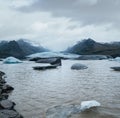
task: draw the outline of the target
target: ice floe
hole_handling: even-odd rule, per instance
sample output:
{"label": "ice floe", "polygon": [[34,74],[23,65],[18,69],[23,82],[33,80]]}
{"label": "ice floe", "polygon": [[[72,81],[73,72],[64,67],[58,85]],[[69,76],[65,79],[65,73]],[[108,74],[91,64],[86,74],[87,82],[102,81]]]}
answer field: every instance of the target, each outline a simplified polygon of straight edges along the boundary
{"label": "ice floe", "polygon": [[4,62],[2,63],[9,64],[22,63],[22,61],[14,57],[8,57],[2,61]]}

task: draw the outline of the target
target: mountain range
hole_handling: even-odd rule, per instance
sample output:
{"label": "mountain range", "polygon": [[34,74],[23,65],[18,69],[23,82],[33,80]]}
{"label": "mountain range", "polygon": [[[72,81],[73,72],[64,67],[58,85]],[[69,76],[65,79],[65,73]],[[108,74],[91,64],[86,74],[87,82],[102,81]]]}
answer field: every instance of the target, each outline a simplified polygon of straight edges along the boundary
{"label": "mountain range", "polygon": [[88,38],[90,39],[85,39],[81,41],[77,42],[77,44],[76,44],[71,47],[70,47],[66,50],[64,51],[66,52],[78,54],[83,55],[109,55],[113,57],[115,57],[120,56],[120,42],[105,43],[101,43],[97,42],[92,39]]}
{"label": "mountain range", "polygon": [[[85,39],[76,43],[76,44],[71,47],[70,47],[64,51],[63,52],[71,53],[75,54],[84,55],[105,55],[115,57],[120,56],[120,42],[104,43],[97,42],[90,38],[89,39]],[[5,58],[9,56],[12,56],[20,59],[24,58],[28,55],[30,55],[36,53],[44,52],[48,52],[49,50],[39,45],[34,45],[28,41],[23,39],[20,39],[16,41],[15,40],[9,41],[1,41],[0,44],[0,58]]]}
{"label": "mountain range", "polygon": [[33,45],[25,40],[23,39],[21,39],[16,41],[15,40],[9,41],[1,41],[0,44],[0,58],[5,58],[9,56],[12,56],[18,58],[25,58],[25,56],[35,53],[49,51],[41,46],[37,46]]}

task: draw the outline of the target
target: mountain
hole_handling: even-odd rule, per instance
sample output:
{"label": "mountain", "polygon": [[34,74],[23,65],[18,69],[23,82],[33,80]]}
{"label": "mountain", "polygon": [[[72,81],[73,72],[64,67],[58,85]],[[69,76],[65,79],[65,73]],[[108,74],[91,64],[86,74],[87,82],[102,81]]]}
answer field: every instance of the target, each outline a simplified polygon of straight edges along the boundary
{"label": "mountain", "polygon": [[49,51],[41,46],[35,46],[31,44],[30,43],[25,41],[21,39],[22,40],[14,41],[16,40],[10,41],[1,41],[0,44],[0,58],[5,58],[9,56],[12,56],[18,58],[25,58],[25,56],[35,53],[40,52],[42,52]]}
{"label": "mountain", "polygon": [[120,56],[120,42],[106,43],[101,43],[97,42],[92,39],[88,38],[90,39],[85,39],[81,41],[78,42],[78,43],[71,47],[66,50],[65,52],[73,53],[83,55],[111,55],[109,56],[115,57]]}
{"label": "mountain", "polygon": [[9,41],[11,42],[7,42],[3,44],[1,44],[0,49],[0,58],[4,58],[9,56],[13,56],[19,58],[20,58],[24,57],[24,53],[22,49],[20,47],[16,41]]}
{"label": "mountain", "polygon": [[22,39],[18,40],[17,43],[18,43],[20,47],[23,51],[25,55],[28,55],[40,52],[45,52],[49,50],[47,49],[46,49],[41,46],[35,46],[26,40]]}

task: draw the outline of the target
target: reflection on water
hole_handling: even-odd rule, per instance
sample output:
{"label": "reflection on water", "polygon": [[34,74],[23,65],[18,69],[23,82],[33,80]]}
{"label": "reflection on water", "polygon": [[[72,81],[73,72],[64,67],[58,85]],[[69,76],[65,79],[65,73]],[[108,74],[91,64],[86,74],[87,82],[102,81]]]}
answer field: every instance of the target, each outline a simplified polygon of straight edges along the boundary
{"label": "reflection on water", "polygon": [[[53,106],[64,104],[80,104],[81,101],[90,100],[94,100],[92,99],[99,101],[103,107],[107,108],[108,112],[111,115],[115,116],[115,113],[119,118],[120,114],[116,111],[120,111],[120,72],[116,72],[110,69],[111,66],[116,66],[120,65],[120,63],[111,61],[104,60],[96,61],[79,61],[69,60],[66,60],[62,61],[62,65],[63,66],[56,69],[51,70],[39,71],[33,70],[32,66],[38,65],[40,65],[33,62],[29,62],[25,61],[24,63],[18,64],[12,64],[8,65],[0,63],[0,69],[6,73],[8,77],[7,79],[8,83],[12,85],[15,89],[10,97],[11,100],[15,101],[17,105],[16,109],[26,117],[24,118],[44,118],[45,110]],[[88,69],[84,70],[77,71],[75,70],[71,70],[70,68],[72,64],[76,63],[80,62],[78,63],[84,64],[88,66]],[[79,116],[79,118],[88,118],[86,112],[85,114],[81,114],[82,116],[83,117]],[[110,112],[108,110],[112,109]],[[77,115],[73,117],[77,117]],[[100,111],[103,112],[103,110]]]}

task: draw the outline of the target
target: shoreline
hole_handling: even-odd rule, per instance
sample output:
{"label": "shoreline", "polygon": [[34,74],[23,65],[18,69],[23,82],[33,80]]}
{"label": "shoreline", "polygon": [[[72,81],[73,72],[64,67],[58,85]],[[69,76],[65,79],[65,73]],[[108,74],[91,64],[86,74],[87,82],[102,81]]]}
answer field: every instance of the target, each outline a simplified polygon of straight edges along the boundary
{"label": "shoreline", "polygon": [[14,108],[14,107],[16,104],[12,101],[7,98],[9,98],[9,94],[14,90],[14,88],[8,84],[7,83],[5,80],[6,76],[6,74],[4,72],[0,71],[0,118],[23,118],[23,116],[17,112]]}

